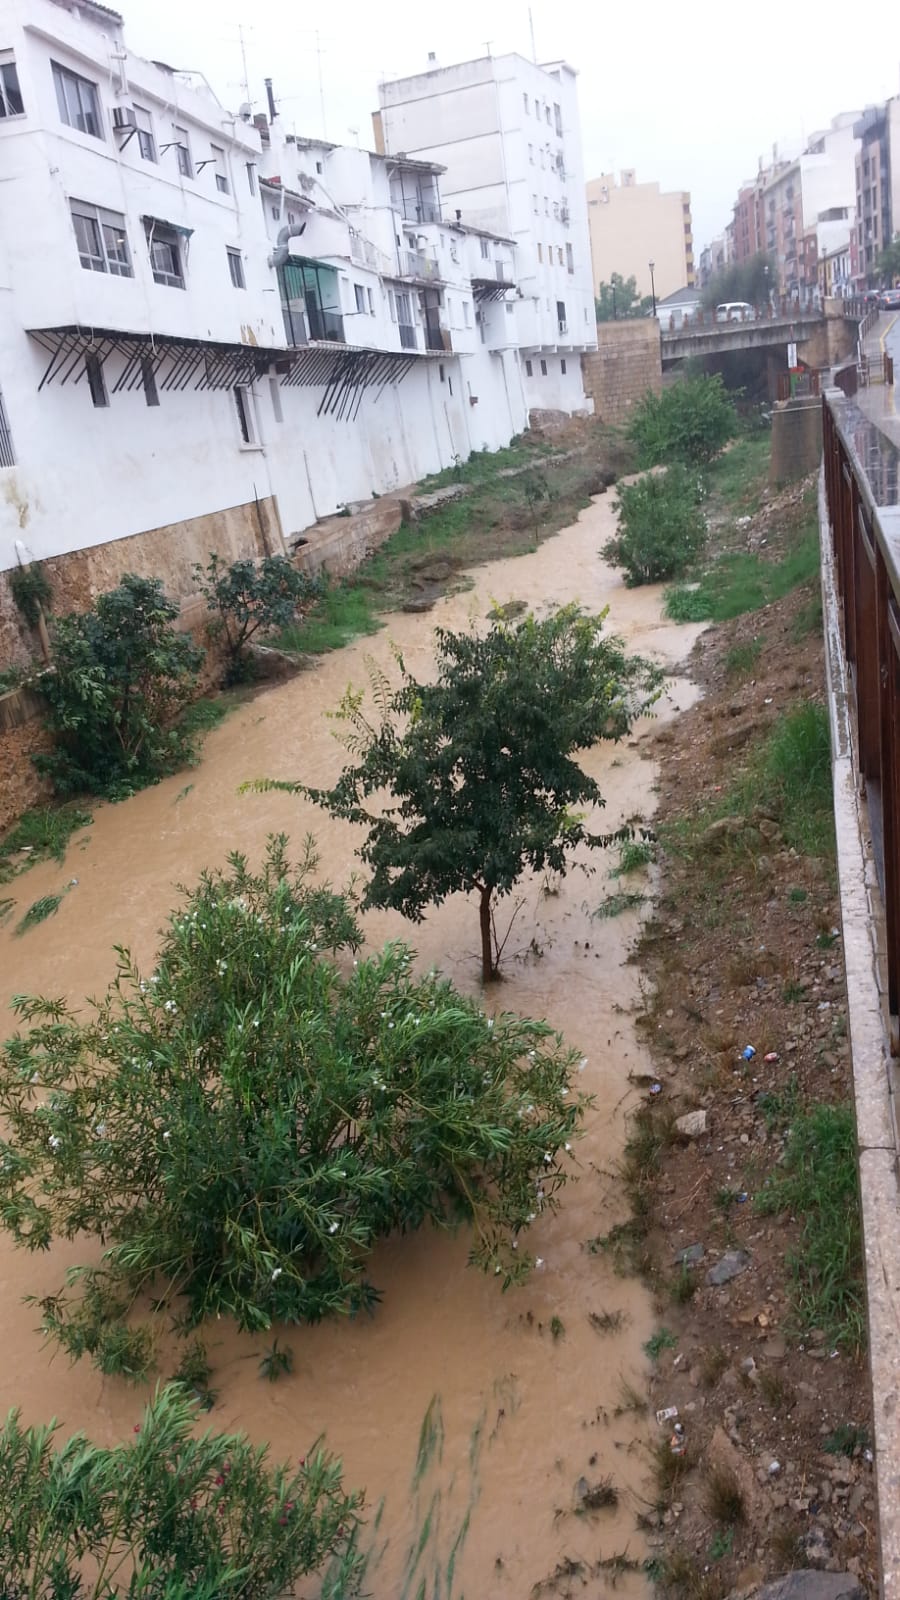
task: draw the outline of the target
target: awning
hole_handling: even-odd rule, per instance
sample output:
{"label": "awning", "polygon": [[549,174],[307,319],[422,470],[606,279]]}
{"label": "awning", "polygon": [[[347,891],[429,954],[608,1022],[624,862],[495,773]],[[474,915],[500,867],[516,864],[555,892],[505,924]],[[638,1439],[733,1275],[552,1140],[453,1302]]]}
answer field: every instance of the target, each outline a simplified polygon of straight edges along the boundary
{"label": "awning", "polygon": [[123,370],[112,387],[112,393],[133,389],[142,383],[146,362],[160,389],[165,391],[223,389],[252,382],[273,364],[291,355],[282,347],[268,347],[185,338],[175,335],[140,333],[74,325],[25,331],[51,355],[37,388],[56,382],[62,387],[71,379],[76,385],[85,374],[85,355],[92,354],[102,363],[114,353],[124,358]]}
{"label": "awning", "polygon": [[195,230],[191,228],[145,213],[140,220],[152,227],[159,226],[168,229],[185,238],[190,238]]}

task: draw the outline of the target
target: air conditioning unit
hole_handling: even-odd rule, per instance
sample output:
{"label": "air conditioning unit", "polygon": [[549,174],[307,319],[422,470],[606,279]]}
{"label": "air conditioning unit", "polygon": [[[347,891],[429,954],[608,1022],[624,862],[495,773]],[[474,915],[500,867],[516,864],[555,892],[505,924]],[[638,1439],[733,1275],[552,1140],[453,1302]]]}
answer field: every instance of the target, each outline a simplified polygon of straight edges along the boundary
{"label": "air conditioning unit", "polygon": [[134,109],[130,106],[118,106],[113,108],[112,118],[113,131],[120,132],[132,131],[136,126],[136,115]]}

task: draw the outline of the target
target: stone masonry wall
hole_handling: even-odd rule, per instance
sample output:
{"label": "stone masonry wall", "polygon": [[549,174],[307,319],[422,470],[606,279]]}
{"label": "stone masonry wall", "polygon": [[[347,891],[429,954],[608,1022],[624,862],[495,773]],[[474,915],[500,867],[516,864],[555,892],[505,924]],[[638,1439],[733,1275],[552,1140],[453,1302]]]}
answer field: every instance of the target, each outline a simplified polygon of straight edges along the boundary
{"label": "stone masonry wall", "polygon": [[598,323],[598,350],[582,357],[582,369],[585,392],[593,398],[595,414],[604,422],[615,425],[626,422],[634,405],[648,389],[659,394],[662,387],[661,345],[658,321],[654,317]]}

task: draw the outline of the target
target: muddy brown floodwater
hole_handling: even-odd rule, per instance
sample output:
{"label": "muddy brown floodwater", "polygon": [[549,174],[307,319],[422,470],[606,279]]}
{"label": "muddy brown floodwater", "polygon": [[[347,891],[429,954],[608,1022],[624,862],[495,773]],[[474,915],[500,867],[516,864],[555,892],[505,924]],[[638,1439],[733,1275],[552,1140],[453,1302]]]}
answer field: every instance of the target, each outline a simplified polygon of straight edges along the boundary
{"label": "muddy brown floodwater", "polygon": [[[642,1389],[653,1308],[642,1284],[616,1277],[607,1258],[584,1247],[625,1215],[615,1176],[627,1109],[636,1099],[628,1074],[651,1070],[631,1025],[640,979],[626,958],[636,935],[638,911],[599,921],[591,915],[611,890],[609,856],[597,851],[593,876],[573,871],[553,895],[531,880],[506,953],[506,981],[490,992],[487,1004],[549,1019],[587,1059],[580,1086],[596,1097],[559,1212],[536,1223],[531,1247],[544,1263],[526,1286],[502,1294],[492,1279],[466,1267],[467,1240],[426,1232],[388,1242],[377,1251],[371,1275],[385,1297],[373,1319],[273,1331],[295,1352],[294,1374],[271,1386],[257,1376],[263,1341],[240,1334],[223,1322],[205,1330],[219,1398],[209,1421],[270,1442],[275,1458],[300,1455],[320,1432],[344,1461],[346,1484],[366,1488],[373,1554],[367,1589],[378,1600],[399,1600],[426,1579],[428,1596],[523,1599],[566,1558],[592,1563],[624,1551],[639,1559],[645,1552],[634,1518],[648,1487],[645,1423],[620,1407],[625,1382]],[[593,609],[609,604],[608,627],[671,668],[684,656],[698,630],[663,623],[659,588],[628,591],[597,554],[614,527],[610,497],[599,497],[577,520],[530,555],[474,568],[472,589],[439,602],[430,615],[393,615],[382,633],[324,658],[318,667],[241,706],[207,739],[201,765],[119,805],[99,807],[84,846],[71,847],[64,866],[44,862],[17,881],[17,918],[32,901],[77,878],[56,915],[19,938],[0,933],[0,995],[6,1032],[13,1026],[7,1005],[14,992],[61,994],[74,1001],[101,991],[114,971],[113,944],[125,942],[146,966],[177,890],[236,848],[259,860],[268,831],[316,834],[324,873],[340,885],[354,868],[355,829],[286,794],[238,795],[241,781],[267,774],[326,786],[338,775],[343,753],[325,716],[349,683],[364,684],[367,654],[390,670],[393,640],[417,675],[430,670],[433,628],[484,617],[491,604],[522,599],[537,611],[574,599]],[[56,1415],[66,1432],[84,1428],[104,1444],[129,1435],[146,1392],[50,1355],[21,1296],[57,1289],[67,1264],[92,1258],[94,1248],[76,1244],[36,1257],[14,1249],[5,1235],[0,1237],[0,1414],[17,1404],[29,1423]],[[458,895],[416,927],[391,914],[368,914],[364,928],[370,946],[397,935],[414,943],[422,966],[438,965],[470,993],[480,988],[476,907]],[[646,725],[627,743],[597,747],[584,758],[608,801],[599,823],[606,831],[632,813],[653,814],[655,769],[639,747]],[[608,1476],[620,1491],[618,1508],[575,1516],[575,1484]],[[429,1405],[440,1443],[417,1487],[412,1484],[421,1425]],[[669,718],[694,698],[691,684],[673,677],[657,715]],[[622,1312],[617,1331],[595,1332],[590,1313]],[[620,1583],[620,1594],[643,1595],[646,1581],[635,1573]],[[411,1551],[423,1544],[413,1583]],[[456,1547],[452,1590],[446,1567]]]}

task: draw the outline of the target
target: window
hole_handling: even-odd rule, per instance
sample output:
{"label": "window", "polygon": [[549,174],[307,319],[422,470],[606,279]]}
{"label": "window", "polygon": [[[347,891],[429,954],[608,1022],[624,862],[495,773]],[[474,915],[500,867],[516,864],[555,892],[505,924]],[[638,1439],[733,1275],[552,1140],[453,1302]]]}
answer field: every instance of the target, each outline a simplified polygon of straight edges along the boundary
{"label": "window", "polygon": [[561,358],[560,365],[561,375],[566,375],[567,369],[566,360]]}
{"label": "window", "polygon": [[234,385],[233,393],[242,442],[245,447],[257,447],[259,442],[255,423],[255,416],[252,393],[247,385]]}
{"label": "window", "polygon": [[538,197],[536,193],[532,194],[533,211],[535,215],[539,215],[539,206]]}
{"label": "window", "polygon": [[178,171],[184,177],[193,178],[194,171],[187,130],[176,125],[173,130],[175,136],[174,141]]}
{"label": "window", "polygon": [[540,361],[541,375],[545,377],[547,376],[547,361],[543,359]]}
{"label": "window", "polygon": [[530,378],[533,376],[533,370],[532,361],[526,358],[525,364],[526,376]]}
{"label": "window", "polygon": [[567,327],[566,310],[565,303],[558,301],[556,304],[556,310],[560,331],[562,331]]}
{"label": "window", "polygon": [[549,105],[544,105],[545,119],[548,126],[551,124],[551,111]]}
{"label": "window", "polygon": [[553,201],[553,215],[555,220],[559,220],[559,205],[557,201]]}
{"label": "window", "polygon": [[361,285],[354,283],[355,304],[357,313],[365,313],[366,306],[364,290]]}
{"label": "window", "polygon": [[439,366],[439,378],[441,383],[446,382],[445,367],[442,362]]}
{"label": "window", "polygon": [[84,269],[126,277],[134,276],[125,229],[124,216],[81,201],[71,200],[70,205],[80,262]]}
{"label": "window", "polygon": [[142,357],[141,362],[141,375],[146,404],[150,407],[156,407],[160,405],[152,360],[148,357]]}
{"label": "window", "polygon": [[573,248],[572,244],[567,242],[565,248],[567,270],[570,274],[574,274],[574,263]]}
{"label": "window", "polygon": [[270,396],[273,415],[276,422],[283,423],[283,412],[281,400],[279,383],[277,377],[269,377],[269,384]]}
{"label": "window", "polygon": [[185,288],[180,238],[177,232],[166,224],[152,219],[146,219],[146,225],[150,258],[154,280],[160,284],[181,289]]}
{"label": "window", "polygon": [[108,408],[109,402],[103,373],[102,362],[96,354],[87,354],[85,358],[85,370],[92,401],[95,408]]}
{"label": "window", "polygon": [[524,111],[527,116],[529,113],[529,97],[527,93],[523,93],[523,97]]}
{"label": "window", "polygon": [[216,169],[215,176],[216,186],[218,191],[226,194],[230,193],[230,187],[225,153],[223,149],[211,144],[211,156]]}
{"label": "window", "polygon": [[558,265],[563,266],[563,251],[561,246],[558,246],[557,249],[558,261]]}
{"label": "window", "polygon": [[226,247],[229,269],[232,285],[237,289],[242,289],[246,287],[242,255],[239,249],[231,247]]}
{"label": "window", "polygon": [[318,175],[322,175],[323,171],[323,166],[322,162],[317,160],[315,164],[316,166],[316,171]]}
{"label": "window", "polygon": [[52,61],[51,66],[61,120],[69,126],[81,132],[100,139],[104,137],[102,125],[100,103],[97,85]]}
{"label": "window", "polygon": [[2,51],[0,55],[0,119],[24,114],[24,106],[20,90],[15,60],[12,51]]}
{"label": "window", "polygon": [[368,286],[366,290],[369,314],[374,316],[374,302],[372,289]]}
{"label": "window", "polygon": [[528,146],[528,151],[529,163],[534,165],[534,150],[533,146],[530,142]]}
{"label": "window", "polygon": [[543,259],[543,246],[539,241],[537,244],[537,255],[538,263],[542,263]]}
{"label": "window", "polygon": [[271,214],[274,220],[280,220],[281,214],[280,207],[276,204],[271,205]]}
{"label": "window", "polygon": [[13,467],[16,463],[12,437],[3,399],[2,392],[0,392],[0,468]]}
{"label": "window", "polygon": [[397,304],[394,289],[388,289],[388,301],[391,320],[397,322]]}
{"label": "window", "polygon": [[544,212],[545,216],[549,216],[549,201],[547,195],[544,198]]}
{"label": "window", "polygon": [[480,243],[480,250],[481,258],[487,260],[490,256],[490,249],[489,242],[486,238],[481,238]]}
{"label": "window", "polygon": [[469,302],[464,300],[462,303],[463,315],[463,323],[467,329],[470,325],[470,307]]}
{"label": "window", "polygon": [[140,153],[143,159],[154,163],[158,160],[151,116],[147,110],[136,105],[133,108],[137,126],[137,136]]}
{"label": "window", "polygon": [[256,174],[255,163],[249,161],[246,165],[246,169],[248,188],[251,195],[255,195],[257,191],[256,184]]}
{"label": "window", "polygon": [[559,105],[554,103],[553,109],[555,130],[558,137],[562,138],[563,132],[561,109]]}

